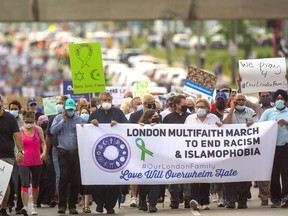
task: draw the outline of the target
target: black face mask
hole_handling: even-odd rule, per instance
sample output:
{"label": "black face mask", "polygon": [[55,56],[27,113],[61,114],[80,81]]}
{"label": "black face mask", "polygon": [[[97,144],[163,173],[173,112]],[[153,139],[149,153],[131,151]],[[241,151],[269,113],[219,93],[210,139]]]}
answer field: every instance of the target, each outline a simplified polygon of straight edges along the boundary
{"label": "black face mask", "polygon": [[187,108],[191,113],[194,112],[194,106],[187,106]]}
{"label": "black face mask", "polygon": [[159,122],[160,124],[160,118],[158,117],[154,118],[152,118],[151,122],[154,123],[158,124]]}
{"label": "black face mask", "polygon": [[47,129],[48,125],[48,123],[43,123],[41,126],[42,129],[45,130]]}
{"label": "black face mask", "polygon": [[148,102],[147,107],[149,109],[156,109],[156,107],[155,103],[149,104]]}
{"label": "black face mask", "polygon": [[180,108],[181,112],[186,113],[188,107],[186,106],[181,106],[181,110]]}
{"label": "black face mask", "polygon": [[219,110],[224,110],[226,107],[226,102],[223,100],[218,100],[220,101],[216,101],[216,108]]}

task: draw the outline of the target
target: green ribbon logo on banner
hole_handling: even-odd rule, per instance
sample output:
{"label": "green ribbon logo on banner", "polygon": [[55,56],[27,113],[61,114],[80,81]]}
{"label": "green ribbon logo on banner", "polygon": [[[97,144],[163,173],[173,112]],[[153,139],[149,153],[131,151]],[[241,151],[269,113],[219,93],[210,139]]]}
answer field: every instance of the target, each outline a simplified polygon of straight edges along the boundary
{"label": "green ribbon logo on banner", "polygon": [[144,161],[145,161],[145,154],[147,154],[151,156],[152,158],[154,153],[145,148],[145,143],[141,138],[137,138],[135,141],[136,145],[141,151],[141,160]]}

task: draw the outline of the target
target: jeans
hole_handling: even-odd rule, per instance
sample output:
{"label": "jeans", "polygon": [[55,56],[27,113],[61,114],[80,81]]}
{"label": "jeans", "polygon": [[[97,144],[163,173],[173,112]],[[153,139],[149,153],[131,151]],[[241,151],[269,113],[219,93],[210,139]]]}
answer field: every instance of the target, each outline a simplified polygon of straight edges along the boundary
{"label": "jeans", "polygon": [[52,158],[54,166],[55,173],[56,177],[56,191],[58,195],[59,193],[59,189],[60,173],[59,162],[58,158],[59,152],[57,148],[53,146],[52,151]]}

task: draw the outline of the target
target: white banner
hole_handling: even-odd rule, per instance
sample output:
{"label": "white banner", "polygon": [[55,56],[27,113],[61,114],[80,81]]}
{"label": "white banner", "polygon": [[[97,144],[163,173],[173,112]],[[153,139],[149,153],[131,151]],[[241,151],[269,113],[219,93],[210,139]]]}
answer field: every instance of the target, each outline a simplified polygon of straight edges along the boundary
{"label": "white banner", "polygon": [[107,124],[99,124],[99,128],[87,123],[84,127],[77,125],[78,142],[79,150],[82,182],[84,185],[111,184],[166,184],[208,182],[215,183],[219,182],[252,181],[256,180],[261,181],[270,180],[276,142],[277,132],[278,127],[275,121],[255,123],[249,129],[243,124],[232,124],[219,127],[212,125],[201,125],[159,124],[152,127],[149,125],[141,126],[137,124],[119,124],[113,127]]}
{"label": "white banner", "polygon": [[265,59],[253,59],[239,60],[239,72],[241,76],[242,80],[241,85],[241,89],[243,93],[256,93],[264,91],[275,91],[281,89],[287,90],[287,81],[285,77],[286,73],[286,63],[285,58],[267,58]]}
{"label": "white banner", "polygon": [[4,161],[0,159],[0,206],[4,198],[4,196],[6,192],[7,187],[10,180],[11,174],[13,169],[13,165]]}

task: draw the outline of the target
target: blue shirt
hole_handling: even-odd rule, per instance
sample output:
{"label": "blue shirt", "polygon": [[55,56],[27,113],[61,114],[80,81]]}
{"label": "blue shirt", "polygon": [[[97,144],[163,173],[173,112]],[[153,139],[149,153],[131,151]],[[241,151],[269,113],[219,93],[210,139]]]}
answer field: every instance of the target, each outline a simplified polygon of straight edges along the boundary
{"label": "blue shirt", "polygon": [[65,122],[62,115],[63,114],[59,114],[54,118],[50,131],[52,135],[57,135],[58,137],[58,147],[69,151],[78,149],[77,141],[76,124],[80,124],[84,122],[80,116],[79,116],[75,113],[73,117],[74,118],[68,118]]}
{"label": "blue shirt", "polygon": [[[283,109],[285,110],[280,111],[276,109],[276,107],[272,108],[265,110],[260,119],[260,121],[276,120],[277,121],[283,119],[286,121],[288,121],[288,108]],[[284,146],[287,142],[288,144],[288,127],[286,126],[282,126],[278,125],[278,132],[276,146]]]}

